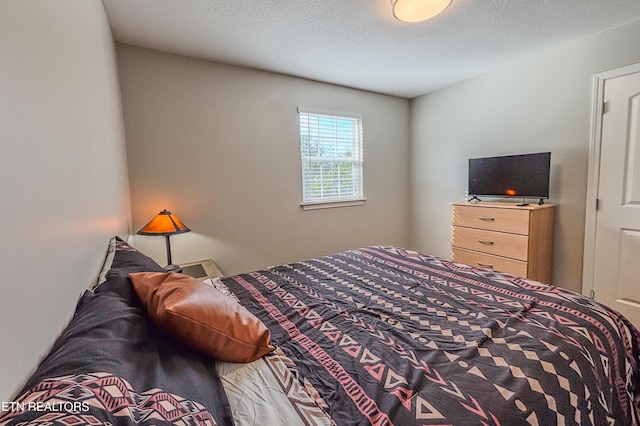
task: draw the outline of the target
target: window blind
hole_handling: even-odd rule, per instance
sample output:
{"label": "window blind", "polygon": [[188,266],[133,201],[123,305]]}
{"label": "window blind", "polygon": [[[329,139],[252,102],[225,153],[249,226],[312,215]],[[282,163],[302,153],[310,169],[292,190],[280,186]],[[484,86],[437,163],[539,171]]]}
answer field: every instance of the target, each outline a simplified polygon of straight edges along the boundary
{"label": "window blind", "polygon": [[346,201],[363,198],[363,153],[362,120],[358,117],[340,116],[299,111],[299,124],[301,147],[303,194],[303,203]]}

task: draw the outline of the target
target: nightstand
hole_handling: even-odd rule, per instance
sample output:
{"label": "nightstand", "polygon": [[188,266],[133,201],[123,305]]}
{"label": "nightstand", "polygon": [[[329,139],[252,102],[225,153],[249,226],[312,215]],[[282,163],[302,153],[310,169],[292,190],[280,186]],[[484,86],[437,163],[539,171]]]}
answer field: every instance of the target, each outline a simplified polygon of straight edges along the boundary
{"label": "nightstand", "polygon": [[193,277],[201,280],[209,278],[218,277],[222,277],[222,274],[219,269],[215,263],[212,259],[202,260],[193,262],[185,263],[179,265],[182,269],[182,273]]}

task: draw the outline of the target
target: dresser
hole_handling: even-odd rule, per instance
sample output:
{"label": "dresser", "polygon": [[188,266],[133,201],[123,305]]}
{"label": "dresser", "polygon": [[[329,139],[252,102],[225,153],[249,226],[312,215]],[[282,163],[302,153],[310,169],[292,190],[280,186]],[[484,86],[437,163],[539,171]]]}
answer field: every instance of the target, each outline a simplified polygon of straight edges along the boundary
{"label": "dresser", "polygon": [[550,283],[552,278],[553,228],[555,205],[551,204],[519,206],[515,203],[497,202],[479,202],[475,203],[452,203],[452,257],[453,261],[509,273],[533,279],[545,283]]}

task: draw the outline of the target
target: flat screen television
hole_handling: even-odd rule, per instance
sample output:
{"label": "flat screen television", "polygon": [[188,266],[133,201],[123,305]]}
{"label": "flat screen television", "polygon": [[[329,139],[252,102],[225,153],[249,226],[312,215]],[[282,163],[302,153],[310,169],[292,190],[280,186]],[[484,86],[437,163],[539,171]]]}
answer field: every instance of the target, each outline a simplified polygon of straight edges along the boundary
{"label": "flat screen television", "polygon": [[477,199],[481,196],[515,197],[526,198],[537,198],[541,200],[549,197],[550,164],[551,152],[546,152],[538,153],[469,159],[468,182],[468,194]]}

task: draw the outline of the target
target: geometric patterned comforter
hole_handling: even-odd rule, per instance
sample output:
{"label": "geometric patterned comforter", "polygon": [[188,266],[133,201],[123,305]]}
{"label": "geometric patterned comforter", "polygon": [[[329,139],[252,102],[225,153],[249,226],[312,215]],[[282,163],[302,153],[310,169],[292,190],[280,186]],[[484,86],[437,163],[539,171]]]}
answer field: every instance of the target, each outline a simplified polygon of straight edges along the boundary
{"label": "geometric patterned comforter", "polygon": [[15,401],[3,404],[4,414],[0,413],[0,426],[107,425],[132,425],[145,426],[168,425],[183,426],[187,425],[210,426],[234,424],[230,408],[221,382],[210,360],[176,342],[170,341],[150,324],[143,308],[136,303],[112,293],[95,294],[87,291],[83,294],[73,317]]}
{"label": "geometric patterned comforter", "polygon": [[640,334],[625,318],[588,298],[569,291],[509,275],[471,267],[395,247],[370,247],[222,279],[231,292],[271,330],[272,341],[290,361],[301,385],[317,394],[318,406],[338,425],[518,425],[522,424],[569,425],[638,424]]}
{"label": "geometric patterned comforter", "polygon": [[[151,322],[132,286],[128,273],[144,271],[164,271],[158,264],[119,238],[113,237],[110,241],[98,285],[82,294],[71,319],[34,372],[28,379],[14,401],[3,401],[0,413],[0,426],[52,425],[124,425],[153,426],[160,425],[225,426],[235,424],[231,408],[222,383],[212,360],[163,333]],[[3,350],[11,350],[9,342],[4,342]]]}

